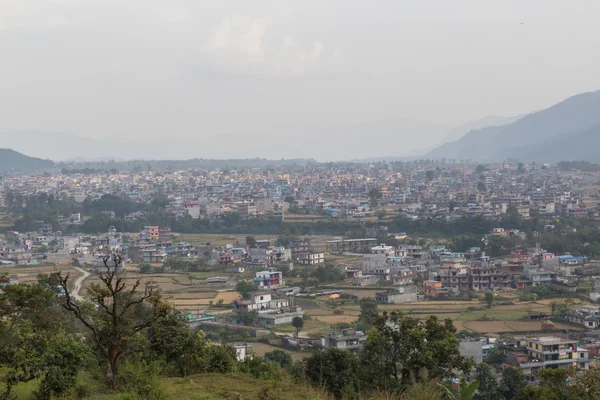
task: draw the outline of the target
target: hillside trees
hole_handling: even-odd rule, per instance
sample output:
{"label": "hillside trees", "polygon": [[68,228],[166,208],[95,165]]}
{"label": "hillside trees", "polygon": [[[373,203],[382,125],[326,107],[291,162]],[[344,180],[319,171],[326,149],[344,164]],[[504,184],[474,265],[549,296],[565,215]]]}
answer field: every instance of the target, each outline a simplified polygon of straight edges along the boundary
{"label": "hillside trees", "polygon": [[91,284],[88,290],[88,297],[100,311],[97,312],[84,303],[77,302],[71,295],[69,287],[69,274],[63,277],[59,272],[59,283],[65,294],[64,308],[74,314],[77,319],[90,331],[99,357],[106,362],[106,382],[108,387],[112,389],[117,388],[119,365],[124,358],[143,351],[145,347],[144,335],[153,322],[168,312],[168,307],[162,300],[159,292],[153,290],[151,286],[147,285],[141,291],[139,278],[132,286],[127,287],[125,278],[119,270],[123,262],[119,255],[113,254],[105,258],[103,271],[97,275],[101,283],[97,284]]}

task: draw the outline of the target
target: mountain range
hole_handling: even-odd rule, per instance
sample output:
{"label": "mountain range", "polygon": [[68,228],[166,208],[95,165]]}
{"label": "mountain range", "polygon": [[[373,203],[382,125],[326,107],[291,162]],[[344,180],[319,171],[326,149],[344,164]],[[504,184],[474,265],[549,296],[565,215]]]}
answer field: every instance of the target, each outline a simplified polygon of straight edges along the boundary
{"label": "mountain range", "polygon": [[30,157],[22,154],[11,149],[0,148],[0,173],[17,172],[30,172],[54,168],[55,164],[53,161]]}
{"label": "mountain range", "polygon": [[446,143],[427,153],[424,158],[472,159],[478,161],[500,161],[510,158],[528,161],[552,162],[581,160],[586,161],[597,161],[600,157],[600,91],[594,91],[573,96],[549,108],[524,116],[509,124],[484,128],[470,131],[460,139]]}

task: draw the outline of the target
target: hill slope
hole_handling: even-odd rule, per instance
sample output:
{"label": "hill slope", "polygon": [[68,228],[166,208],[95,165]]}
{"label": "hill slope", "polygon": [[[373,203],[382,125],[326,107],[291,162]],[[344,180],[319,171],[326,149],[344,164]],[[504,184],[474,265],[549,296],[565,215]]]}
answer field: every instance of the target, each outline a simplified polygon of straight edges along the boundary
{"label": "hill slope", "polygon": [[13,172],[29,172],[43,170],[53,168],[55,164],[51,161],[27,156],[11,149],[4,149],[0,148],[0,173]]}
{"label": "hill slope", "polygon": [[[472,131],[457,141],[444,144],[428,153],[425,157],[432,158],[459,158],[481,160],[502,160],[508,158],[517,158],[527,161],[556,161],[563,160],[564,151],[572,148],[574,140],[588,140],[595,139],[594,132],[598,132],[597,128],[600,124],[600,91],[595,91],[574,96],[545,110],[530,114],[506,126],[486,128]],[[586,158],[600,158],[600,148],[590,148],[592,143],[581,143],[577,145],[585,149]],[[566,144],[567,148],[557,148]]]}

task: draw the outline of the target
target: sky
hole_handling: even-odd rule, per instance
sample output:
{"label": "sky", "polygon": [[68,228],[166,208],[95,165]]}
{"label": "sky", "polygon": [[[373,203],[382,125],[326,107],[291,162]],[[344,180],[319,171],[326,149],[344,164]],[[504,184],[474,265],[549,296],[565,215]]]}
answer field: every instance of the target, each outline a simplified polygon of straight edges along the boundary
{"label": "sky", "polygon": [[[364,155],[355,148],[345,153],[339,128],[362,124],[402,121],[393,146],[374,146],[364,156],[402,154],[439,144],[451,127],[489,115],[514,116],[542,109],[575,94],[600,89],[600,0],[370,0],[235,0],[0,0],[0,132],[27,130],[64,133],[106,140],[185,140],[217,146],[220,140],[233,147],[232,156],[351,158]],[[405,128],[405,121],[428,124],[428,134],[419,135]],[[279,144],[261,155],[260,139]],[[256,143],[252,146],[238,145],[245,138]]]}

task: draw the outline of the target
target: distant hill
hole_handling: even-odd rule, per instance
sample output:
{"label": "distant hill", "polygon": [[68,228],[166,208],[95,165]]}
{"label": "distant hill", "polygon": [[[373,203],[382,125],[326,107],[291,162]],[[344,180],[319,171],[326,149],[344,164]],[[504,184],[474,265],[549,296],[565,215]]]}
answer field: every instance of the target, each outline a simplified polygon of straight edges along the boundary
{"label": "distant hill", "polygon": [[555,162],[563,160],[596,159],[600,158],[599,136],[600,118],[600,90],[573,96],[547,109],[527,115],[508,125],[473,130],[460,139],[440,146],[426,154],[425,158],[471,159],[481,161],[498,161],[508,158],[516,158],[526,161],[540,161]]}
{"label": "distant hill", "polygon": [[443,142],[452,142],[460,139],[472,130],[477,130],[485,128],[507,125],[514,122],[523,117],[523,115],[511,117],[507,117],[494,115],[490,115],[461,125],[453,128],[447,132],[444,138]]}
{"label": "distant hill", "polygon": [[47,160],[27,156],[11,149],[4,149],[0,148],[0,173],[15,172],[30,172],[51,169],[55,166],[54,162]]}

